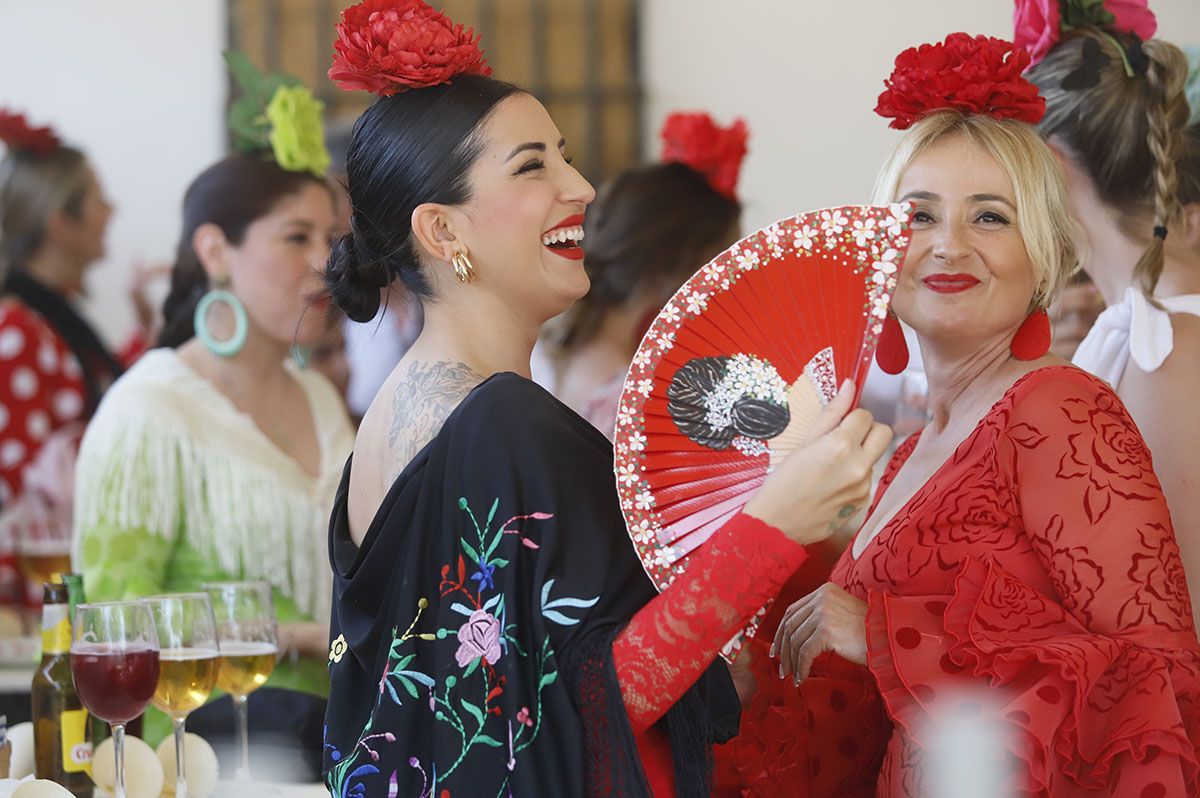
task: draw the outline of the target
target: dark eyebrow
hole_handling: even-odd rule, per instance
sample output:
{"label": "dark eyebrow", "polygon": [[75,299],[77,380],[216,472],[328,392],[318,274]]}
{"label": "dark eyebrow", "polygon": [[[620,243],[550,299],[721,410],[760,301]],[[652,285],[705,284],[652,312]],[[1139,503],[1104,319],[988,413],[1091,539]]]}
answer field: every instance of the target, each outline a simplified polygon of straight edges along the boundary
{"label": "dark eyebrow", "polygon": [[915,199],[931,201],[938,201],[942,198],[935,193],[926,191],[913,191],[902,197],[900,201],[903,202],[911,199]]}
{"label": "dark eyebrow", "polygon": [[298,226],[307,229],[312,229],[315,225],[309,220],[297,218],[293,218],[285,220],[284,225],[287,226]]}
{"label": "dark eyebrow", "polygon": [[[519,145],[513,149],[505,159],[505,163],[511,160],[519,154],[526,151],[532,151],[545,152],[547,148],[544,142],[534,142],[530,141]],[[559,141],[558,146],[560,150],[565,146],[565,138]]]}
{"label": "dark eyebrow", "polygon": [[974,194],[967,199],[972,202],[985,202],[992,201],[1001,203],[1007,205],[1015,211],[1016,209],[1012,201],[1000,195],[992,194]]}

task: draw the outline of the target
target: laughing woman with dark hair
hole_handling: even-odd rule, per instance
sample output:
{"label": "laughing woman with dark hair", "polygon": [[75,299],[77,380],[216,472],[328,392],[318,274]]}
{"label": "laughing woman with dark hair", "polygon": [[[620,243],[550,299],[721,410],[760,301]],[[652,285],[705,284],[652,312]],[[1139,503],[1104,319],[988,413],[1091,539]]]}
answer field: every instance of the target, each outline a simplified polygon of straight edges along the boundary
{"label": "laughing woman with dark hair", "polygon": [[423,300],[426,326],[367,411],[333,513],[329,542],[335,582],[325,769],[333,795],[709,796],[709,745],[736,731],[737,699],[718,653],[805,558],[802,544],[824,538],[841,509],[861,502],[869,488],[869,470],[891,436],[863,411],[849,412],[853,392],[844,389],[819,422],[822,435],[780,464],[744,509],[695,556],[696,566],[657,599],[629,543],[614,484],[612,446],[592,426],[528,379],[530,354],[541,325],[588,291],[579,227],[594,191],[565,158],[565,141],[540,103],[524,91],[491,78],[472,37],[417,0],[371,0],[344,12],[332,77],[344,86],[381,94],[356,124],[347,159],[353,231],[336,243],[326,276],[336,302],[354,319],[375,314],[381,289],[398,280]]}

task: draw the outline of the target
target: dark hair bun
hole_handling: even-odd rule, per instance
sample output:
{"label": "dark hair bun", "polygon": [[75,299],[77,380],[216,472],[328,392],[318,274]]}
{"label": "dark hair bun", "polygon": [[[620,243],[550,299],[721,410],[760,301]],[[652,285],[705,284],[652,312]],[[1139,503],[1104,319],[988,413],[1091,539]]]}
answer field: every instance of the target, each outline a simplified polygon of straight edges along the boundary
{"label": "dark hair bun", "polygon": [[347,233],[338,238],[332,246],[326,272],[325,281],[333,302],[351,319],[357,322],[367,322],[374,318],[379,308],[381,287],[370,273],[374,270],[361,262],[359,249],[352,234]]}
{"label": "dark hair bun", "polygon": [[676,372],[668,389],[668,412],[680,431],[697,444],[715,449],[726,449],[739,437],[764,441],[776,437],[784,431],[790,421],[790,412],[787,404],[764,399],[745,393],[733,399],[727,415],[727,423],[712,424],[712,397],[721,387],[733,359],[727,356],[693,358]]}

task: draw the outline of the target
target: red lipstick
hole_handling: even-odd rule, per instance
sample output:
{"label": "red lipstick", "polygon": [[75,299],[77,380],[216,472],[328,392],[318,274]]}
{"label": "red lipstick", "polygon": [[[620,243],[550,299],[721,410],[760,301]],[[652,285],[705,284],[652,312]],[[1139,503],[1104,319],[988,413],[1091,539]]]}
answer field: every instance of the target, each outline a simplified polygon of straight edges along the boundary
{"label": "red lipstick", "polygon": [[927,288],[938,293],[947,294],[952,294],[964,292],[980,284],[980,280],[968,274],[960,273],[956,274],[936,274],[926,277],[922,281]]}
{"label": "red lipstick", "polygon": [[582,230],[584,219],[583,214],[574,214],[565,218],[541,235],[543,246],[560,256],[572,260],[583,260],[585,253],[580,243],[583,237]]}

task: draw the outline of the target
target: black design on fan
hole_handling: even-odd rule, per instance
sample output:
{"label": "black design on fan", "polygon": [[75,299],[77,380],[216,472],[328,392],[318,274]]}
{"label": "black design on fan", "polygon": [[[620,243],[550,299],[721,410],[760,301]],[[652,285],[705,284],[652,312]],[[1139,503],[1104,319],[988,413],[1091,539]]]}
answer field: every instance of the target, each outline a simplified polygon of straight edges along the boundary
{"label": "black design on fan", "polygon": [[709,423],[709,398],[717,389],[725,378],[730,357],[726,356],[693,358],[676,372],[667,391],[669,413],[680,432],[699,445],[718,450],[727,449],[738,436],[764,441],[777,437],[786,429],[791,419],[788,406],[744,394],[732,404],[729,425],[719,426]]}

